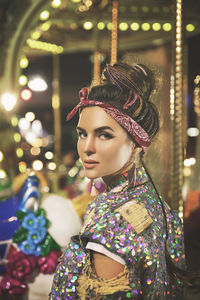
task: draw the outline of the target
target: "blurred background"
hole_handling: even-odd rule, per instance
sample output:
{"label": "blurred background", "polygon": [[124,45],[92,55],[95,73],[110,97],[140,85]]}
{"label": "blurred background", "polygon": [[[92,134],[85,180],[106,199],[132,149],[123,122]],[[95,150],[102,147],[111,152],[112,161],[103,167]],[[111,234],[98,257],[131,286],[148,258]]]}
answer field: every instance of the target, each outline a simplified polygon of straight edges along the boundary
{"label": "blurred background", "polygon": [[77,116],[66,123],[66,116],[79,100],[78,93],[81,88],[90,84],[92,80],[98,82],[100,71],[109,63],[117,60],[147,64],[154,70],[157,78],[157,91],[152,99],[159,108],[161,121],[161,131],[144,159],[160,193],[173,208],[177,209],[180,217],[184,219],[185,229],[186,250],[191,268],[198,269],[200,264],[199,254],[200,246],[199,234],[200,176],[200,139],[199,135],[200,101],[199,85],[200,79],[200,1],[192,0],[119,0],[0,0],[0,173],[0,194],[3,200],[8,196],[17,177],[33,170],[44,174],[50,192],[71,199],[78,195],[82,191],[81,180],[75,181],[82,176],[76,148],[76,130]]}

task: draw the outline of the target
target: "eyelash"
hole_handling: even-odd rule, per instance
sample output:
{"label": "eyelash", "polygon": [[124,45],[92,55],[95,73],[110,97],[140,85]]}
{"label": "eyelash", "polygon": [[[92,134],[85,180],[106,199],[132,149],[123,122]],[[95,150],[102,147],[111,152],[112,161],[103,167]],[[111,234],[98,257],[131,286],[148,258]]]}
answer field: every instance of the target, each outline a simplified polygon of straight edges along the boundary
{"label": "eyelash", "polygon": [[[103,137],[103,139],[112,139],[113,137],[114,136],[106,132],[100,132],[98,135],[98,137],[101,137],[99,138]],[[78,137],[80,138],[84,138],[88,135],[84,132],[80,131],[81,132],[77,132]]]}
{"label": "eyelash", "polygon": [[77,132],[78,137],[81,138],[82,136],[86,137],[86,133],[81,131]]}
{"label": "eyelash", "polygon": [[111,139],[114,137],[112,135],[106,132],[101,132],[99,135],[99,137],[102,137],[103,135],[104,139]]}

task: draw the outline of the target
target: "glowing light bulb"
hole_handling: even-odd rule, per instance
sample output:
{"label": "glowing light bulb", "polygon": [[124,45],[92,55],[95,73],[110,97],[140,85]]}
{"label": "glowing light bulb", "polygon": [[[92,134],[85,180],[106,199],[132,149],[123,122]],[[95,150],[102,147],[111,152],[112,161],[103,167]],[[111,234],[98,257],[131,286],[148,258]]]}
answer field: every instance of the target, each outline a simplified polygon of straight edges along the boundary
{"label": "glowing light bulb", "polygon": [[145,31],[149,31],[150,29],[150,24],[148,23],[143,23],[141,26],[142,30]]}
{"label": "glowing light bulb", "polygon": [[41,12],[40,15],[40,19],[43,20],[47,20],[49,18],[50,14],[51,13],[47,10],[45,10]]}
{"label": "glowing light bulb", "polygon": [[7,111],[11,111],[14,107],[16,104],[17,100],[16,96],[10,93],[6,93],[2,95],[1,102],[4,107]]}
{"label": "glowing light bulb", "polygon": [[27,78],[28,77],[24,75],[20,75],[19,78],[19,83],[21,86],[25,86],[26,85],[28,80]]}
{"label": "glowing light bulb", "polygon": [[121,22],[119,25],[119,29],[122,31],[124,31],[128,30],[128,24],[125,22]]}
{"label": "glowing light bulb", "polygon": [[86,30],[91,30],[93,27],[93,23],[89,21],[87,21],[83,24],[83,28]]}
{"label": "glowing light bulb", "polygon": [[136,31],[138,30],[140,26],[139,25],[138,23],[134,22],[130,25],[131,30]]}
{"label": "glowing light bulb", "polygon": [[32,112],[27,112],[25,115],[25,119],[29,121],[30,122],[32,122],[35,118],[35,114]]}
{"label": "glowing light bulb", "polygon": [[192,24],[187,24],[186,26],[186,30],[189,32],[191,32],[195,30],[195,26]]}
{"label": "glowing light bulb", "polygon": [[20,62],[20,67],[24,69],[28,67],[29,62],[26,56],[22,56],[24,57],[21,57]]}
{"label": "glowing light bulb", "polygon": [[43,162],[39,160],[35,160],[34,162],[33,160],[32,166],[34,170],[39,171],[43,169]]}
{"label": "glowing light bulb", "polygon": [[100,22],[97,24],[97,28],[100,30],[103,30],[105,27],[105,23],[104,22]]}

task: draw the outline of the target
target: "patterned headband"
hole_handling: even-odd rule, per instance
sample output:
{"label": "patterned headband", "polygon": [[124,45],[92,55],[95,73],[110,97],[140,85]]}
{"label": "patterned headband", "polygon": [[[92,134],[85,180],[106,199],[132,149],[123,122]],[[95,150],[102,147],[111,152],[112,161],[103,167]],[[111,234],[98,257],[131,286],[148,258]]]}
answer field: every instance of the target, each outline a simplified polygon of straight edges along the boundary
{"label": "patterned headband", "polygon": [[73,110],[67,115],[67,120],[69,120],[75,115],[77,111],[81,108],[92,106],[99,106],[115,120],[129,133],[133,140],[141,146],[144,152],[146,152],[146,149],[150,146],[151,142],[149,137],[146,131],[135,121],[129,116],[109,104],[99,101],[91,100],[87,98],[87,88],[83,88],[80,92],[80,100],[79,104],[75,106]]}

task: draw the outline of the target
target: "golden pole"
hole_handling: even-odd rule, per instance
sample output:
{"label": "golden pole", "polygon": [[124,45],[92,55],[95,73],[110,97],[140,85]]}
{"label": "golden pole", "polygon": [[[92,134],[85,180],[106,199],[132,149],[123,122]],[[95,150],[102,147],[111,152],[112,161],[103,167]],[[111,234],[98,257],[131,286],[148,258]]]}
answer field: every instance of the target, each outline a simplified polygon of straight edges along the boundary
{"label": "golden pole", "polygon": [[94,70],[93,81],[94,85],[96,85],[100,84],[100,61],[101,55],[99,51],[97,49],[94,53]]}
{"label": "golden pole", "polygon": [[54,143],[55,161],[58,168],[59,162],[60,164],[61,146],[61,125],[60,106],[60,98],[59,75],[59,55],[53,55],[53,80],[52,84],[53,88],[52,105],[53,110],[54,114]]}
{"label": "golden pole", "polygon": [[112,65],[117,62],[117,47],[118,23],[118,0],[113,0],[112,17],[112,28],[111,45],[111,62],[110,60],[111,65]]}
{"label": "golden pole", "polygon": [[182,58],[183,51],[182,40],[182,0],[176,0],[176,36],[175,40],[176,44],[175,53],[174,88],[174,109],[173,132],[173,169],[172,176],[173,174],[172,181],[172,204],[173,208],[179,210],[179,217],[183,218],[183,200],[182,196],[183,180],[183,166],[184,152],[183,131],[184,127],[183,120],[184,103],[183,98],[183,74],[182,67],[183,63]]}
{"label": "golden pole", "polygon": [[93,74],[93,84],[96,85],[100,84],[100,75],[101,59],[101,53],[98,51],[99,47],[99,32],[97,28],[97,26],[95,26],[94,35],[95,48],[94,53],[94,57]]}

